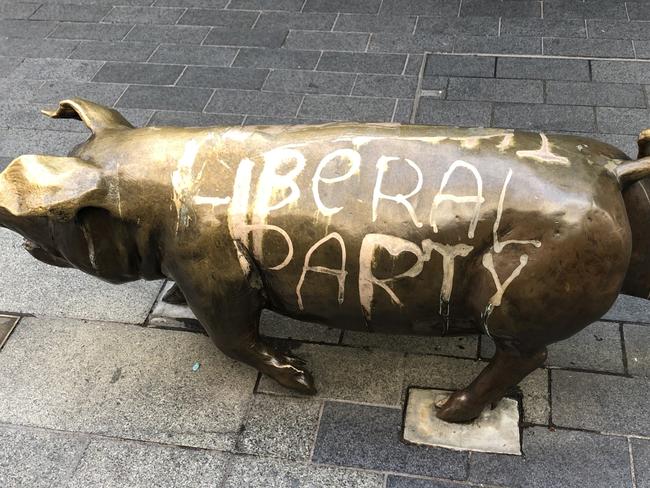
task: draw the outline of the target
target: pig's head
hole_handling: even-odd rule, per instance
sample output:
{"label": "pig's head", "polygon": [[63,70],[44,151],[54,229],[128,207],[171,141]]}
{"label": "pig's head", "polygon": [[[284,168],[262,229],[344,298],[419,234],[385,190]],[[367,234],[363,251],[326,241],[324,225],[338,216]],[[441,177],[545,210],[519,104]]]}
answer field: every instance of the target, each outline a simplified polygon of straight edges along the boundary
{"label": "pig's head", "polygon": [[[0,175],[0,225],[21,234],[25,239],[25,247],[35,258],[52,265],[77,268],[110,282],[119,283],[140,278],[142,264],[137,239],[137,230],[133,224],[121,218],[113,194],[113,182],[102,163],[77,157],[79,146],[67,158],[41,155],[24,155],[14,160]],[[106,129],[127,130],[133,128],[117,111],[79,99],[62,101],[57,110],[44,113],[55,118],[75,118],[83,121],[92,130],[91,140]]]}

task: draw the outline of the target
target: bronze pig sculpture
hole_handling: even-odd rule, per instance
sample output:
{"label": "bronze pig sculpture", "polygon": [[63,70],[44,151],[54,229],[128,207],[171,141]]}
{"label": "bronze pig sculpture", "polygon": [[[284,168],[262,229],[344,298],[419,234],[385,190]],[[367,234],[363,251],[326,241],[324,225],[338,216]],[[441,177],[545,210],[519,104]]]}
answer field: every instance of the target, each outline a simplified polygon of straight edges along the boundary
{"label": "bronze pig sculpture", "polygon": [[173,281],[217,347],[227,355],[251,365],[288,388],[314,394],[314,382],[302,359],[276,349],[258,337],[259,316],[263,307],[299,319],[350,330],[431,336],[485,333],[494,339],[497,353],[477,378],[437,407],[437,416],[448,421],[472,420],[546,360],[546,346],[573,335],[606,313],[620,292],[647,298],[650,291],[650,234],[645,232],[650,216],[646,177],[650,176],[649,140],[642,134],[639,143],[641,160],[631,161],[617,148],[588,138],[504,130],[375,124],[339,123],[321,125],[185,128],[158,127],[134,128],[117,111],[80,99],[65,100],[49,117],[81,119],[93,134],[66,157],[22,155],[0,174],[0,225],[24,235],[27,249],[39,260],[59,266],[74,267],[112,283],[167,278]]}

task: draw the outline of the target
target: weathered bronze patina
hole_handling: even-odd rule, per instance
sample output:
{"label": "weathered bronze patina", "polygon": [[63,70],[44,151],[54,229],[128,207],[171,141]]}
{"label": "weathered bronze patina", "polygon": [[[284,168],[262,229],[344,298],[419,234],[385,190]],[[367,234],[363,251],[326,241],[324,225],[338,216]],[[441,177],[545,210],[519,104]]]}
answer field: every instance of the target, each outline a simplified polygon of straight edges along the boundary
{"label": "weathered bronze patina", "polygon": [[0,224],[25,236],[29,253],[50,264],[74,267],[115,284],[138,279],[170,278],[179,285],[174,300],[187,302],[221,351],[254,367],[291,389],[314,393],[313,381],[301,359],[274,349],[257,336],[260,312],[264,307],[292,317],[346,329],[402,334],[438,335],[487,334],[496,341],[497,353],[476,380],[440,405],[436,415],[450,421],[470,420],[544,362],[547,345],[570,336],[605,314],[620,291],[646,298],[650,290],[650,236],[645,230],[650,219],[645,179],[650,173],[646,138],[640,139],[641,159],[632,162],[617,148],[586,138],[504,130],[346,123],[311,126],[270,126],[191,128],[133,128],[118,112],[81,99],[65,100],[49,116],[81,119],[93,134],[66,157],[24,155],[13,161],[0,176]]}

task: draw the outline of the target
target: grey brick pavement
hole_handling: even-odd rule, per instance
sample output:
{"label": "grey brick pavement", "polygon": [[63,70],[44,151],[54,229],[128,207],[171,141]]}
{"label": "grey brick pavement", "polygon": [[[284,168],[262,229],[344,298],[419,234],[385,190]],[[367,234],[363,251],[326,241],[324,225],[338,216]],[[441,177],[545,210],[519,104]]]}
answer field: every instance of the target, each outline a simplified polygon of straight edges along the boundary
{"label": "grey brick pavement", "polygon": [[[403,402],[408,386],[457,389],[472,378],[492,353],[489,341],[478,337],[441,339],[391,338],[335,330],[265,314],[261,332],[289,343],[313,365],[320,396],[304,399],[220,355],[203,335],[177,330],[157,330],[147,317],[163,284],[146,282],[115,288],[74,272],[41,266],[22,251],[16,236],[0,232],[0,311],[23,317],[0,353],[0,487],[118,486],[339,487],[429,488],[489,485],[516,487],[650,487],[650,303],[623,296],[603,319],[564,343],[551,347],[548,363],[525,380],[516,396],[523,403],[523,458],[404,446],[399,440]],[[587,135],[615,144],[634,158],[636,134],[650,125],[650,2],[609,0],[0,0],[0,168],[22,153],[63,154],[86,137],[86,128],[73,121],[47,121],[37,109],[73,95],[118,107],[136,125],[225,125],[351,120],[527,128]]]}

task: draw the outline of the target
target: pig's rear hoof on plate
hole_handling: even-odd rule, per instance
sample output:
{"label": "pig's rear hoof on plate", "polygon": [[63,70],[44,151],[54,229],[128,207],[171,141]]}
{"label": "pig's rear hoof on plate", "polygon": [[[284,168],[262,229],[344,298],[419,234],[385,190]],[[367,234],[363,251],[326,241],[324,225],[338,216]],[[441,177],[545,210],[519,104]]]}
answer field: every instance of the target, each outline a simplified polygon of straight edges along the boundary
{"label": "pig's rear hoof on plate", "polygon": [[435,405],[436,411],[436,416],[442,420],[449,422],[469,422],[477,418],[483,411],[485,404],[472,399],[470,395],[465,391],[460,390],[454,393],[447,399]]}

